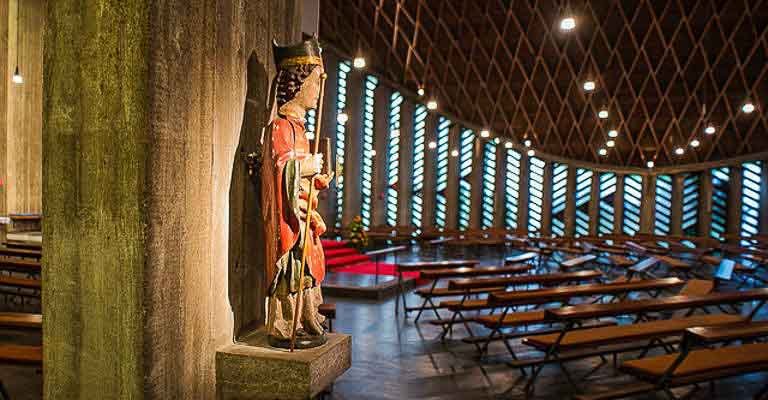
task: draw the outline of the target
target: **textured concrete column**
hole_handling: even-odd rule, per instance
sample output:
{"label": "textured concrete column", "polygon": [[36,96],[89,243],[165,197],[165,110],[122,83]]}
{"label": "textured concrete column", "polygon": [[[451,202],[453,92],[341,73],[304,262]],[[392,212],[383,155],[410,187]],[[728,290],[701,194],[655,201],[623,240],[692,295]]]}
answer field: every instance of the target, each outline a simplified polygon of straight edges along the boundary
{"label": "textured concrete column", "polygon": [[[105,0],[98,2],[48,1],[45,25],[43,132],[43,211],[45,215],[43,277],[44,398],[49,399],[214,399],[216,394],[216,349],[233,343],[233,307],[230,303],[228,241],[243,239],[229,236],[230,190],[234,168],[242,168],[236,159],[253,56],[256,81],[266,88],[274,72],[269,40],[289,43],[299,38],[296,1],[271,0],[261,4],[224,0],[216,2],[199,0],[154,2]],[[258,115],[263,123],[268,93],[260,89]],[[260,245],[252,238],[245,238],[254,251]]]}
{"label": "textured concrete column", "polygon": [[614,195],[614,234],[623,234],[623,222],[624,200],[624,182],[625,176],[622,174],[616,174],[616,191]]}
{"label": "textured concrete column", "polygon": [[447,207],[446,228],[450,230],[456,230],[458,227],[458,191],[459,181],[458,166],[459,158],[451,155],[451,153],[454,149],[458,149],[461,127],[454,123],[450,128],[449,135],[449,145],[448,184],[446,189]]}
{"label": "textured concrete column", "polygon": [[529,212],[528,208],[529,202],[529,186],[530,178],[529,174],[530,166],[530,157],[523,153],[520,162],[520,180],[519,201],[518,224],[518,230],[523,233],[528,233],[528,216]]}
{"label": "textured concrete column", "polygon": [[760,192],[760,199],[759,232],[762,234],[768,234],[768,160],[763,160],[761,166],[761,179],[760,183],[761,187]]}
{"label": "textured concrete column", "polygon": [[473,143],[473,152],[472,171],[468,179],[471,185],[471,203],[470,222],[469,229],[480,229],[482,224],[481,222],[482,216],[482,186],[483,164],[483,147],[485,140],[480,138],[479,133],[475,132],[476,137]]}
{"label": "textured concrete column", "polygon": [[386,203],[388,158],[387,156],[389,140],[389,113],[391,89],[385,85],[379,85],[376,90],[374,104],[375,108],[374,115],[374,149],[376,153],[374,157],[372,191],[372,221],[371,225],[375,227],[385,225],[386,217]]}
{"label": "textured concrete column", "polygon": [[423,199],[422,229],[432,229],[435,225],[436,183],[436,151],[428,148],[428,143],[436,140],[437,113],[429,112],[426,117],[425,124],[424,169],[424,184],[422,193]]}
{"label": "textured concrete column", "polygon": [[575,226],[576,220],[575,216],[576,204],[576,167],[569,166],[567,171],[566,184],[566,202],[564,212],[565,236],[574,236],[575,232]]}
{"label": "textured concrete column", "polygon": [[363,151],[362,143],[363,129],[363,121],[362,96],[364,88],[364,74],[359,70],[353,68],[347,76],[346,112],[348,119],[346,126],[344,163],[343,168],[343,200],[342,227],[346,227],[354,217],[361,214],[361,175]]}
{"label": "textured concrete column", "polygon": [[[589,228],[589,235],[594,236],[598,236],[599,224],[600,194],[600,172],[593,172],[591,184],[591,188],[590,201],[588,206]],[[574,187],[574,193],[575,191],[575,185]]]}
{"label": "textured concrete column", "polygon": [[685,176],[684,174],[677,174],[672,176],[671,191],[670,229],[671,235],[681,235],[682,233],[683,187],[683,183]]}
{"label": "textured concrete column", "polygon": [[[316,118],[322,118],[322,122],[321,126],[322,132],[316,133],[320,137],[329,141],[331,150],[330,155],[325,158],[331,160],[331,170],[335,172],[336,158],[336,132],[338,109],[337,110],[338,91],[337,87],[338,79],[338,67],[339,59],[333,52],[325,52],[323,55],[325,71],[327,75],[323,104],[323,115]],[[327,190],[318,194],[318,211],[321,215],[329,228],[334,227],[336,223],[336,178]]]}
{"label": "textured concrete column", "polygon": [[711,226],[713,206],[713,190],[711,170],[706,170],[701,172],[699,181],[700,183],[699,202],[698,217],[699,215],[698,226],[698,232],[699,236],[710,237]]}
{"label": "textured concrete column", "polygon": [[[737,164],[730,167],[728,203],[727,210],[727,216],[726,235],[740,236],[743,183],[743,170],[741,166]],[[728,241],[735,244],[739,242],[737,238],[733,238]]]}
{"label": "textured concrete column", "polygon": [[640,211],[640,233],[649,234],[653,233],[654,220],[655,216],[655,209],[656,205],[655,201],[656,185],[656,175],[647,175],[643,177],[641,204]]}
{"label": "textured concrete column", "polygon": [[506,149],[503,142],[496,145],[496,166],[495,189],[494,212],[494,228],[505,228],[505,202],[506,198],[505,181],[507,165],[506,160]]}
{"label": "textured concrete column", "polygon": [[410,226],[411,213],[413,168],[413,120],[414,104],[407,99],[404,99],[401,105],[400,132],[400,156],[399,175],[397,187],[398,191],[398,216],[397,218],[399,226]]}
{"label": "textured concrete column", "polygon": [[547,162],[544,167],[543,180],[542,207],[542,219],[541,236],[549,236],[551,233],[552,209],[552,190],[553,168],[554,163],[550,162]]}

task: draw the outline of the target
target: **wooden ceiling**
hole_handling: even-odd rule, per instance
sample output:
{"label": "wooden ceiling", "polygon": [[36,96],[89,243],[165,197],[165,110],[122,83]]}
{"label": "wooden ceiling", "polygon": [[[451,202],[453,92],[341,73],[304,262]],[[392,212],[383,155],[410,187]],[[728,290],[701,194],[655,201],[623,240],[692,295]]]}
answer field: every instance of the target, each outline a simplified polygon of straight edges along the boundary
{"label": "wooden ceiling", "polygon": [[[650,159],[660,166],[720,160],[741,155],[768,151],[768,120],[764,112],[768,102],[768,0],[605,0],[581,1],[523,0],[321,0],[320,36],[349,55],[364,54],[370,68],[391,81],[415,91],[420,84],[426,88],[426,97],[438,99],[439,109],[482,127],[490,127],[495,135],[532,140],[535,147],[547,153],[590,162],[627,166],[645,166]],[[615,147],[602,157],[597,150],[605,146],[610,128],[619,132]],[[577,28],[567,34],[558,28],[563,15],[575,15]],[[757,106],[749,116],[741,112],[741,105],[749,99]],[[586,94],[581,85],[588,79],[596,81],[596,91]],[[709,120],[718,128],[714,136],[702,133]],[[603,121],[596,116],[602,107],[609,109],[609,118]],[[675,155],[674,148],[685,146],[685,155]],[[697,149],[689,145],[694,138],[702,143]]]}

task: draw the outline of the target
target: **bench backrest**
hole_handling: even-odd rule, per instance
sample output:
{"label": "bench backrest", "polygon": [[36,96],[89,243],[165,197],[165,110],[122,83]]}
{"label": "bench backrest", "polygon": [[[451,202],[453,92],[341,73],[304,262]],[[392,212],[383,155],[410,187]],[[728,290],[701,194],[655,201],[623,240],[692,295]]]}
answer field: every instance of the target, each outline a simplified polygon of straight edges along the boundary
{"label": "bench backrest", "polygon": [[595,270],[584,270],[584,271],[560,273],[548,274],[519,276],[500,278],[487,278],[473,279],[451,280],[449,283],[449,289],[463,290],[494,287],[507,287],[517,285],[540,284],[538,285],[555,284],[561,284],[571,282],[590,281],[602,277],[602,272]]}

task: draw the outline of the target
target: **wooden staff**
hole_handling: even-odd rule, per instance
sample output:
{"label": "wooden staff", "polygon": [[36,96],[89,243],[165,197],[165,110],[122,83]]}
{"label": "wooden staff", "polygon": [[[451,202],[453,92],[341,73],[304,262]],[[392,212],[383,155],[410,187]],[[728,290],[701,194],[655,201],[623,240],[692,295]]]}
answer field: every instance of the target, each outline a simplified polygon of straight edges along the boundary
{"label": "wooden staff", "polygon": [[[303,248],[302,252],[299,289],[297,300],[294,310],[290,347],[290,353],[295,350],[296,337],[300,308],[303,299],[303,282],[305,275],[304,271],[307,260],[307,255],[309,251],[309,244],[311,241],[311,228],[312,206],[315,189],[314,185],[315,175],[310,176],[310,182],[307,205]],[[320,86],[319,103],[316,114],[314,149],[313,148],[312,157],[318,154],[319,149],[321,126],[323,118],[322,110],[325,86],[325,81],[327,78],[327,74],[323,73],[320,78]]]}

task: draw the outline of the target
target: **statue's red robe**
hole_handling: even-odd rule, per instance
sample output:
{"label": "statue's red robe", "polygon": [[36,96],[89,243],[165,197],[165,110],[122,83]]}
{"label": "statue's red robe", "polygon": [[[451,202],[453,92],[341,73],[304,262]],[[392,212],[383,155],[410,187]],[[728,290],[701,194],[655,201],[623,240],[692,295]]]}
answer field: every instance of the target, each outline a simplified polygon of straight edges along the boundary
{"label": "statue's red robe", "polygon": [[[275,288],[281,267],[287,267],[284,260],[291,259],[289,253],[296,250],[303,243],[304,225],[299,219],[300,213],[304,213],[301,200],[306,201],[310,182],[308,178],[301,178],[300,174],[302,161],[308,160],[311,156],[304,123],[297,119],[277,117],[272,121],[272,154],[275,165],[275,182],[277,215],[280,229],[278,245],[277,262],[267,266],[267,277],[271,288]],[[315,287],[323,281],[325,274],[325,263],[323,250],[320,239],[326,228],[319,214],[313,211],[311,219],[311,234],[307,259],[307,269]],[[286,276],[290,281],[291,293],[299,287],[298,281],[299,277],[289,272]],[[316,179],[315,184],[316,189],[324,189],[327,183]],[[316,209],[317,202],[316,197],[311,209]],[[300,260],[300,250],[297,256]]]}

